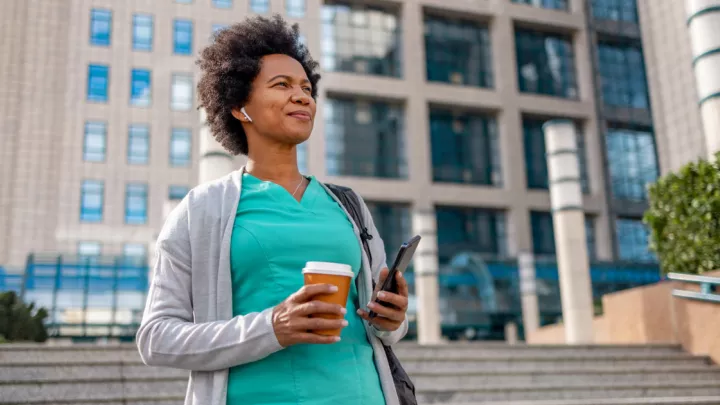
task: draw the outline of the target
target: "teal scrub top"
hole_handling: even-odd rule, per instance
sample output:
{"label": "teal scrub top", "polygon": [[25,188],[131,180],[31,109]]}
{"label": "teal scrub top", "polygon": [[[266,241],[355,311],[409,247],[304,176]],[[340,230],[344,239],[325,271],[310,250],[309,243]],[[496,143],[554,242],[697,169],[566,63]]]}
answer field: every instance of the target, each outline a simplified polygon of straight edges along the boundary
{"label": "teal scrub top", "polygon": [[[342,209],[312,176],[300,203],[279,185],[261,180],[249,174],[243,174],[241,195],[232,232],[230,253],[233,296],[233,316],[262,311],[281,302],[303,286],[302,269],[307,261],[317,261],[343,263],[351,266],[356,278],[361,266],[361,251],[351,223]],[[343,331],[340,342],[329,345],[300,344],[283,349],[261,360],[231,368],[229,372],[227,405],[383,405],[385,402],[373,357],[373,350],[368,340],[362,320],[356,313],[357,288],[353,278],[347,304],[347,320],[349,324]]]}

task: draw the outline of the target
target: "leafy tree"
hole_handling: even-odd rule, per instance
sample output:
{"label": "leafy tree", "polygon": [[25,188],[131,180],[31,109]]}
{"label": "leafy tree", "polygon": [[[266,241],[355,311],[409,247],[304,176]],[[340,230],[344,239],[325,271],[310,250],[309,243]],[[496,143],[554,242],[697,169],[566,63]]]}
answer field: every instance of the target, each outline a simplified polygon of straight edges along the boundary
{"label": "leafy tree", "polygon": [[0,293],[0,342],[18,342],[22,341],[43,342],[48,339],[48,334],[44,322],[48,315],[47,309],[41,308],[36,310],[34,304],[26,304],[19,298],[15,292],[6,292]]}
{"label": "leafy tree", "polygon": [[675,173],[665,175],[649,188],[650,206],[644,217],[644,221],[650,228],[650,248],[657,253],[664,273],[674,272],[698,274],[720,269],[720,151],[715,156],[714,161],[702,160],[688,164]]}

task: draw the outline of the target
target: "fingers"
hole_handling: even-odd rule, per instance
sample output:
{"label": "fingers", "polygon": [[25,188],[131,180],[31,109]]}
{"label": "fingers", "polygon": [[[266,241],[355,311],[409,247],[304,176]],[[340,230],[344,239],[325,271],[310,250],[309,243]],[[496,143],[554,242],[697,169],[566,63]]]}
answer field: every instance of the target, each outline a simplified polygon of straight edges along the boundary
{"label": "fingers", "polygon": [[378,276],[378,281],[375,286],[375,290],[374,293],[377,293],[383,284],[388,275],[389,271],[388,267],[384,267],[380,272]]}
{"label": "fingers", "polygon": [[327,336],[306,332],[301,333],[297,333],[296,338],[298,343],[317,344],[330,344],[335,343],[340,341],[340,337],[336,336]]}
{"label": "fingers", "polygon": [[407,298],[409,295],[409,290],[407,282],[405,278],[402,273],[403,272],[397,272],[396,277],[396,278],[398,285],[398,294],[401,296],[405,298],[406,302],[405,306],[402,308],[407,308]]}
{"label": "fingers", "polygon": [[376,313],[380,316],[396,321],[402,322],[405,318],[405,309],[397,309],[389,308],[374,302],[373,302],[368,305],[369,309]]}
{"label": "fingers", "polygon": [[377,329],[385,331],[392,331],[396,330],[401,326],[402,322],[395,321],[385,318],[381,317],[369,318],[369,314],[365,311],[361,310],[356,311],[360,317],[373,325]]}
{"label": "fingers", "polygon": [[309,302],[298,305],[295,310],[296,315],[306,317],[310,315],[317,314],[327,314],[344,315],[347,310],[340,305],[336,304],[331,304],[315,300]]}
{"label": "fingers", "polygon": [[314,296],[324,294],[331,294],[337,292],[337,286],[330,284],[313,284],[311,285],[306,285],[304,286],[290,297],[290,301],[296,303],[302,303],[306,302],[311,301]]}
{"label": "fingers", "polygon": [[309,331],[328,330],[341,329],[347,326],[348,322],[344,319],[334,319],[312,318],[299,318],[292,323],[292,328],[297,331]]}
{"label": "fingers", "polygon": [[398,309],[405,311],[408,305],[408,300],[407,296],[400,295],[387,292],[383,291],[384,292],[379,292],[377,297],[379,301],[380,301],[394,305]]}

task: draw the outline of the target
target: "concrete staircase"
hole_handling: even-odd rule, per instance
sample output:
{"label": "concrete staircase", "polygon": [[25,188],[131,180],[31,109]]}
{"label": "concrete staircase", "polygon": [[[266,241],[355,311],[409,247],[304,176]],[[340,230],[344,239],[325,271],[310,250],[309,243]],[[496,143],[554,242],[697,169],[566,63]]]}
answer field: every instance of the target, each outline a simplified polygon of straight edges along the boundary
{"label": "concrete staircase", "polygon": [[[720,368],[711,365],[707,358],[688,355],[675,346],[509,346],[497,343],[474,343],[427,347],[404,342],[396,347],[396,352],[415,381],[420,404],[457,405],[689,405],[693,404],[720,405]],[[182,405],[186,388],[187,372],[147,367],[142,364],[134,345],[99,346],[95,345],[58,346],[0,345],[0,404],[165,405]]]}

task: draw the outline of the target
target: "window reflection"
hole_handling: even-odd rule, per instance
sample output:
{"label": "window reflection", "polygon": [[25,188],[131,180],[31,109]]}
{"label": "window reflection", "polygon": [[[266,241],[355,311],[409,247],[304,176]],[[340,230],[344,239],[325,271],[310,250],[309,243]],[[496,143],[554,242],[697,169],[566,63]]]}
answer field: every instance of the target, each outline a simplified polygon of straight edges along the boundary
{"label": "window reflection", "polygon": [[648,248],[649,233],[647,228],[640,219],[618,218],[616,221],[616,233],[618,248],[619,260],[643,262],[656,262],[657,258]]}
{"label": "window reflection", "polygon": [[338,2],[326,3],[322,8],[322,63],[324,70],[397,77],[401,76],[400,33],[398,16],[393,12],[380,8],[357,4],[352,5]]}
{"label": "window reflection", "polygon": [[608,163],[611,181],[612,191],[615,198],[639,201],[645,201],[647,197],[646,186],[656,180],[658,173],[653,134],[647,132],[616,128],[610,128],[606,136]]}
{"label": "window reflection", "polygon": [[331,175],[363,176],[393,178],[407,178],[407,168],[404,140],[404,115],[401,107],[390,103],[343,98],[329,98],[325,104],[326,159],[327,173]]}
{"label": "window reflection", "polygon": [[541,94],[570,98],[578,98],[576,79],[574,53],[571,38],[558,34],[553,34],[530,30],[518,29],[516,33],[516,49],[519,84],[521,92]]}
{"label": "window reflection", "polygon": [[430,112],[430,124],[432,148],[433,180],[439,182],[446,182],[491,185],[502,185],[502,178],[497,126],[494,118],[487,115],[463,113],[453,113],[452,111],[436,108]]}
{"label": "window reflection", "polygon": [[601,75],[603,96],[604,103],[609,105],[648,109],[648,95],[642,51],[638,47],[607,44],[600,43],[598,48],[599,58],[599,66]]}
{"label": "window reflection", "polygon": [[446,264],[456,254],[463,252],[470,252],[483,254],[492,257],[501,257],[506,255],[506,225],[505,214],[501,211],[489,209],[460,207],[438,206],[436,210],[436,216],[438,235],[438,256],[440,264]]}
{"label": "window reflection", "polygon": [[425,16],[425,25],[426,67],[428,80],[481,87],[493,87],[492,61],[489,34],[487,26],[467,21],[449,19],[431,16]]}
{"label": "window reflection", "polygon": [[380,236],[383,240],[386,251],[388,266],[392,265],[392,263],[402,243],[408,240],[412,234],[412,229],[409,206],[402,204],[375,202],[366,202]]}
{"label": "window reflection", "polygon": [[638,23],[638,16],[636,0],[592,0],[592,13],[594,18],[600,20],[609,20],[631,22]]}
{"label": "window reflection", "polygon": [[567,0],[512,0],[513,3],[518,3],[530,5],[537,7],[549,9],[564,10],[568,10],[568,4]]}

